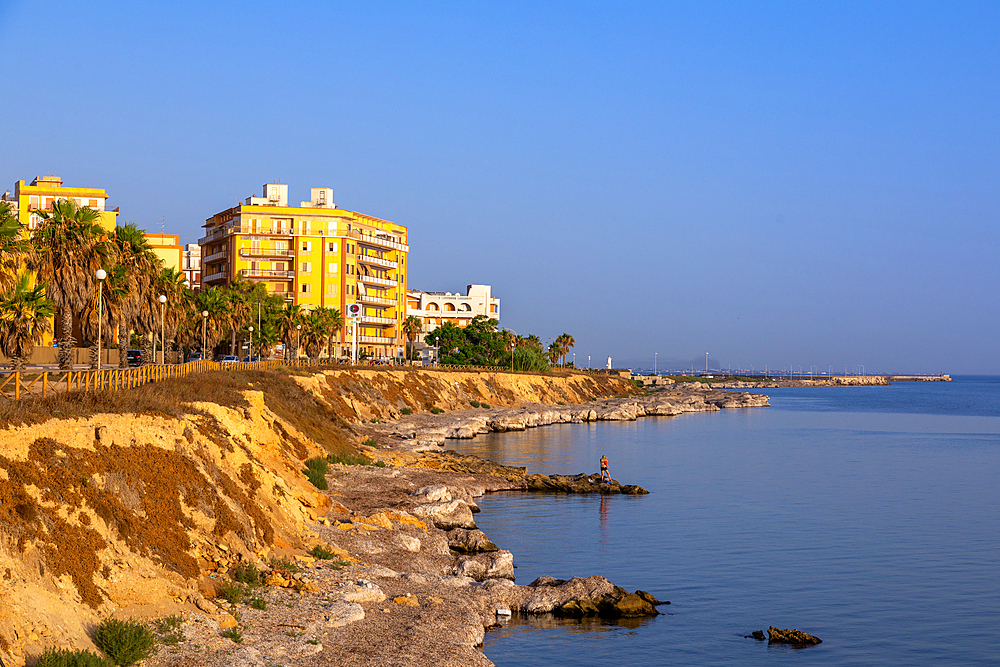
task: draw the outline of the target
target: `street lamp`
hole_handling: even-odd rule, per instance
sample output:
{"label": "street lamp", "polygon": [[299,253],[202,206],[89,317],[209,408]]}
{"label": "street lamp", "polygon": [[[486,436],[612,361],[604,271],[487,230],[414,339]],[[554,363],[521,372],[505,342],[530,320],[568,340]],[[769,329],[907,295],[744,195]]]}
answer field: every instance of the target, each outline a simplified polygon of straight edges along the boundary
{"label": "street lamp", "polygon": [[102,331],[103,309],[102,305],[103,299],[103,282],[107,275],[105,269],[99,269],[94,273],[99,283],[99,287],[98,310],[99,308],[98,323],[97,354],[97,371],[100,372],[102,364],[101,350],[102,342]]}
{"label": "street lamp", "polygon": [[300,335],[301,326],[299,323],[296,327],[297,334],[296,343],[295,354],[295,358],[297,361],[299,357]]}
{"label": "street lamp", "polygon": [[[164,326],[165,304],[168,298],[162,294],[157,297],[160,304],[161,316],[161,330],[160,334],[161,344],[161,364],[165,364],[165,353]],[[155,344],[154,347],[154,364],[156,359],[155,348]]]}
{"label": "street lamp", "polygon": [[658,375],[657,374],[657,352],[654,352],[654,376]]}
{"label": "street lamp", "polygon": [[709,369],[709,354],[710,353],[706,352],[706,373]]}
{"label": "street lamp", "polygon": [[251,325],[249,328],[249,339],[248,344],[249,342],[248,362],[252,362],[252,335],[255,328]]}
{"label": "street lamp", "polygon": [[207,310],[203,310],[201,314],[203,318],[203,336],[202,357],[203,362],[206,356],[207,334],[207,318],[209,314]]}

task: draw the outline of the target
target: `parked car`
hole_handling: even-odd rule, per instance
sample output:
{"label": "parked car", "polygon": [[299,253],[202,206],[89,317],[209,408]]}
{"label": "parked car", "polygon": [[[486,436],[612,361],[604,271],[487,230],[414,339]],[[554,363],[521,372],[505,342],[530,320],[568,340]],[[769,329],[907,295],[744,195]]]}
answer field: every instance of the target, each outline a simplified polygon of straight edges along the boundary
{"label": "parked car", "polygon": [[128,350],[127,355],[128,367],[137,367],[142,365],[142,350]]}
{"label": "parked car", "polygon": [[245,357],[243,360],[244,362],[255,363],[260,361],[259,357],[255,356]]}
{"label": "parked car", "polygon": [[240,361],[238,357],[234,355],[226,355],[219,361],[222,363],[237,363]]}
{"label": "parked car", "polygon": [[191,352],[187,357],[187,362],[199,361],[203,360],[203,352]]}

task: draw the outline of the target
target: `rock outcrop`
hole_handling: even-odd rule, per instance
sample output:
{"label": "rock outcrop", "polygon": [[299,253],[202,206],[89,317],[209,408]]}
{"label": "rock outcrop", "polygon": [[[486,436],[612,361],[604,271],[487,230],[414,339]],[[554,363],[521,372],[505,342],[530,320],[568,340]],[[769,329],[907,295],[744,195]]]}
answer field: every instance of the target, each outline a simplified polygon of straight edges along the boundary
{"label": "rock outcrop", "polygon": [[768,628],[768,643],[779,644],[788,644],[806,646],[820,644],[822,640],[814,636],[796,629],[780,629],[773,626]]}
{"label": "rock outcrop", "polygon": [[591,494],[614,495],[618,494],[633,495],[640,495],[649,494],[648,490],[636,485],[622,485],[617,480],[613,480],[609,483],[602,481],[599,474],[581,474],[574,475],[555,475],[529,474],[525,476],[526,489],[530,491],[573,493],[574,494]]}

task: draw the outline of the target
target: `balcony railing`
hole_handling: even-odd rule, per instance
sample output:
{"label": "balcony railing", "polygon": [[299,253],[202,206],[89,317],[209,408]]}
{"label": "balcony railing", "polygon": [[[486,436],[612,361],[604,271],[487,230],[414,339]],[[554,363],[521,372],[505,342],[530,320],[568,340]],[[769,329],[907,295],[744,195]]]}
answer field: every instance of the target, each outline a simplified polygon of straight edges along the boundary
{"label": "balcony railing", "polygon": [[363,234],[355,230],[347,231],[347,235],[367,245],[380,248],[400,250],[404,252],[408,252],[409,248],[407,244],[400,243],[394,239],[366,234]]}
{"label": "balcony railing", "polygon": [[220,259],[226,258],[228,255],[228,249],[224,249],[216,253],[204,257],[202,261],[206,264]]}
{"label": "balcony railing", "polygon": [[257,278],[268,278],[293,279],[295,274],[294,271],[278,270],[252,269],[240,269],[240,275],[244,277]]}
{"label": "balcony railing", "polygon": [[202,283],[207,283],[219,280],[225,279],[227,275],[227,272],[223,270],[218,272],[202,276]]}
{"label": "balcony railing", "polygon": [[396,302],[395,300],[367,294],[359,294],[356,299],[363,303],[376,305],[395,306]]}
{"label": "balcony railing", "polygon": [[396,325],[396,319],[394,318],[381,317],[368,315],[361,315],[359,319],[360,322],[366,324],[371,324],[391,326]]}
{"label": "balcony railing", "polygon": [[250,248],[240,248],[240,256],[259,257],[292,257],[296,254],[294,250],[284,249]]}
{"label": "balcony railing", "polygon": [[386,268],[393,269],[398,268],[398,262],[374,256],[363,254],[359,254],[357,257],[357,262]]}
{"label": "balcony railing", "polygon": [[396,339],[394,338],[378,336],[358,336],[358,343],[381,344],[396,344]]}
{"label": "balcony railing", "polygon": [[390,280],[367,275],[358,275],[358,281],[363,283],[388,287],[397,287],[397,281]]}

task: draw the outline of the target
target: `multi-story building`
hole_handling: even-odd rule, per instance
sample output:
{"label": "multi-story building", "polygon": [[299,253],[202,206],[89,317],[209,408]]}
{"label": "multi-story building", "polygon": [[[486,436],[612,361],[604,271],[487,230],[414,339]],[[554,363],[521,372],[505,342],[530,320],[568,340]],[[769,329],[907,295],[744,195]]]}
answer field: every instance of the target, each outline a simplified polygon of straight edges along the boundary
{"label": "multi-story building", "polygon": [[491,297],[491,285],[467,285],[466,294],[443,292],[428,292],[412,289],[407,289],[407,316],[415,316],[421,319],[422,327],[414,343],[414,349],[421,350],[425,347],[424,337],[429,333],[446,322],[461,328],[465,327],[479,314],[500,321],[500,299]]}
{"label": "multi-story building", "polygon": [[99,212],[98,225],[110,232],[115,228],[119,209],[106,210],[107,195],[104,189],[88,188],[63,187],[61,178],[54,176],[37,177],[27,186],[23,180],[15,182],[13,200],[17,208],[19,220],[29,233],[38,228],[40,218],[36,212],[51,210],[54,202],[59,199],[72,199],[80,206],[86,206]]}
{"label": "multi-story building", "polygon": [[190,289],[200,289],[201,285],[201,246],[197,244],[186,244],[183,249],[182,268],[186,280]]}
{"label": "multi-story building", "polygon": [[144,234],[148,242],[154,253],[162,262],[164,268],[169,268],[180,272],[182,265],[182,251],[179,241],[179,235],[163,234],[156,234],[145,232]]}
{"label": "multi-story building", "polygon": [[[267,291],[308,310],[320,306],[336,308],[346,317],[346,305],[354,303],[362,304],[362,315],[358,328],[358,346],[373,357],[400,357],[404,347],[402,324],[405,314],[407,238],[407,228],[385,220],[335,207],[331,188],[312,188],[310,201],[302,201],[298,207],[288,205],[288,185],[265,183],[262,197],[250,197],[243,203],[218,213],[205,221],[206,235],[199,240],[202,252],[202,284],[204,288],[226,284],[238,276],[265,284]],[[351,342],[349,326],[340,333],[341,354],[347,355]]]}

